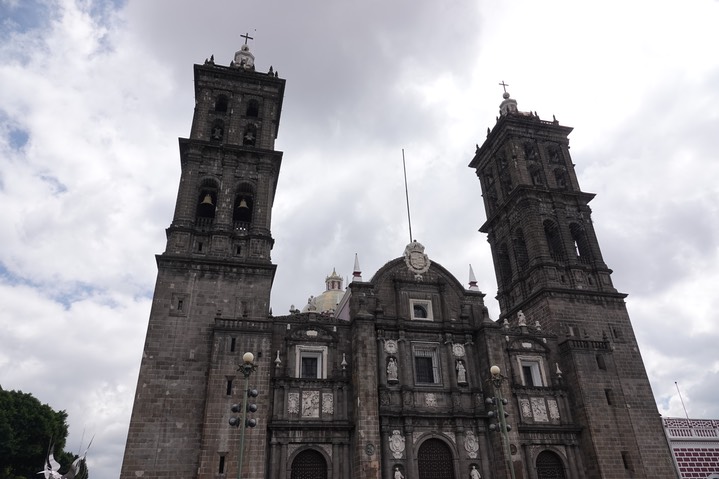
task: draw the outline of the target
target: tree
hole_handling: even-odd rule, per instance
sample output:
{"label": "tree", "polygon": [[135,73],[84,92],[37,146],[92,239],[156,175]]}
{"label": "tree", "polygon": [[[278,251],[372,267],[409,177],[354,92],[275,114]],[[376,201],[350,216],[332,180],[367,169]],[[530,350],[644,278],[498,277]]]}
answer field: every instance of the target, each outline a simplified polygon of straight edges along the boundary
{"label": "tree", "polygon": [[19,391],[5,391],[0,386],[0,479],[13,479],[38,478],[37,474],[43,467],[51,445],[55,459],[62,465],[61,471],[65,471],[77,456],[64,451],[66,440],[68,434],[67,415],[66,411],[55,411],[48,404],[43,404],[30,394]]}

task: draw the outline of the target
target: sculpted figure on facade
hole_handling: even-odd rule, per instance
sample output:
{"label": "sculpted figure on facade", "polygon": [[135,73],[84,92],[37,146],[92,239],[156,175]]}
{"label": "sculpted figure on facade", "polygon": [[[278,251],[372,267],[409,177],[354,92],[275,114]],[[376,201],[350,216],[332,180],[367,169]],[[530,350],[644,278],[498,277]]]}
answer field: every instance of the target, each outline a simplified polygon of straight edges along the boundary
{"label": "sculpted figure on facade", "polygon": [[389,382],[398,382],[398,367],[396,359],[394,357],[390,357],[387,367],[387,378]]}
{"label": "sculpted figure on facade", "polygon": [[458,360],[457,363],[456,367],[457,373],[457,380],[459,384],[465,384],[467,383],[466,374],[466,369],[462,360]]}

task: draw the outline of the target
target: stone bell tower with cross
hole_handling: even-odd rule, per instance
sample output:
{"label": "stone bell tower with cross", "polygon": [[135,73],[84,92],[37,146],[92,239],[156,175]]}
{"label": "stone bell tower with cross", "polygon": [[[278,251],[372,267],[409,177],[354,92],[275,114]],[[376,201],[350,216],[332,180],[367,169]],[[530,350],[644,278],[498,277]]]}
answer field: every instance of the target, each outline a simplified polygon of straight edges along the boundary
{"label": "stone bell tower with cross", "polygon": [[[655,402],[624,301],[626,295],[616,291],[611,278],[612,272],[604,262],[592,221],[589,203],[595,195],[581,190],[570,153],[568,136],[572,130],[555,120],[543,121],[536,113],[520,111],[502,81],[504,92],[497,121],[470,163],[480,180],[487,220],[481,227],[491,246],[497,282],[501,317],[507,330],[534,325],[546,335],[556,338],[558,350],[548,354],[553,364],[523,360],[508,353],[509,363],[517,366],[518,373],[510,378],[513,396],[538,393],[537,386],[547,387],[547,380],[532,370],[547,376],[553,373],[556,388],[567,391],[573,423],[578,426],[578,453],[574,457],[583,464],[587,478],[671,478],[676,476]],[[539,470],[540,458],[532,456],[533,445],[552,444],[551,437],[541,438],[541,428],[530,426],[523,411],[513,438],[528,451],[524,459],[529,470]]]}
{"label": "stone bell tower with cross", "polygon": [[[179,139],[181,175],[174,215],[168,230],[166,250],[157,257],[158,273],[122,469],[121,478],[213,478],[237,473],[238,430],[228,426],[231,403],[243,403],[244,386],[237,368],[244,352],[253,352],[258,371],[269,371],[272,359],[258,352],[269,349],[272,328],[269,320],[270,292],[276,268],[269,257],[272,248],[271,215],[283,152],[273,149],[279,127],[285,84],[271,68],[266,72],[256,72],[254,57],[247,44],[250,35],[244,35],[245,41],[229,66],[216,65],[213,57],[194,67],[195,109],[189,138]],[[247,432],[248,451],[245,470],[261,475],[265,466],[265,427]],[[251,386],[259,390],[257,421],[265,424],[268,407],[261,402],[268,397],[269,375],[256,373]]]}

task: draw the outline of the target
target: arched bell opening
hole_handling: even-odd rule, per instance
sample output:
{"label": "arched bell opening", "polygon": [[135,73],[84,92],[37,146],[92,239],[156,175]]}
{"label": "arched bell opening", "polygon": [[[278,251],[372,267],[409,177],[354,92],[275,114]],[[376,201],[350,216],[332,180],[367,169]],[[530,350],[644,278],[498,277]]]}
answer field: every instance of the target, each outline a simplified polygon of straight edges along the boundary
{"label": "arched bell opening", "polygon": [[196,224],[199,226],[210,226],[214,221],[216,212],[217,198],[217,187],[214,182],[206,180],[201,184],[197,198],[196,217]]}
{"label": "arched bell opening", "polygon": [[250,185],[241,185],[235,198],[233,209],[233,226],[236,231],[247,231],[252,223],[254,210],[254,195]]}

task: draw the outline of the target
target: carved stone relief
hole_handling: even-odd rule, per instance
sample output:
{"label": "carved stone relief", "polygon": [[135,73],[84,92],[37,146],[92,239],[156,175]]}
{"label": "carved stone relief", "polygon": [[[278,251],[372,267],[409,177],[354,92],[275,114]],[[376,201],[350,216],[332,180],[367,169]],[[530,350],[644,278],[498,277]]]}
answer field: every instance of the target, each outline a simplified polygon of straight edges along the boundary
{"label": "carved stone relief", "polygon": [[479,447],[478,441],[473,431],[467,431],[465,434],[464,448],[469,458],[476,459]]}
{"label": "carved stone relief", "polygon": [[393,430],[392,434],[389,438],[389,446],[393,456],[396,459],[401,459],[405,448],[405,439],[399,430]]}
{"label": "carved stone relief", "polygon": [[288,408],[288,414],[297,414],[299,411],[299,393],[295,392],[290,392],[292,393],[288,393],[288,402],[287,400]]}
{"label": "carved stone relief", "polygon": [[549,411],[549,415],[552,420],[556,420],[560,419],[560,415],[559,413],[557,401],[554,399],[548,399],[547,402],[548,407]]}
{"label": "carved stone relief", "polygon": [[334,410],[334,402],[333,393],[322,393],[322,414],[333,414]]}
{"label": "carved stone relief", "polygon": [[521,411],[523,417],[530,418],[532,417],[532,413],[530,403],[528,399],[519,399]]}
{"label": "carved stone relief", "polygon": [[531,404],[534,420],[538,422],[548,422],[548,418],[547,413],[546,406],[545,402],[543,398],[531,398]]}
{"label": "carved stone relief", "polygon": [[319,417],[319,391],[302,391],[302,417]]}
{"label": "carved stone relief", "polygon": [[437,398],[435,393],[426,393],[425,396],[425,405],[429,407],[437,407],[438,403]]}

